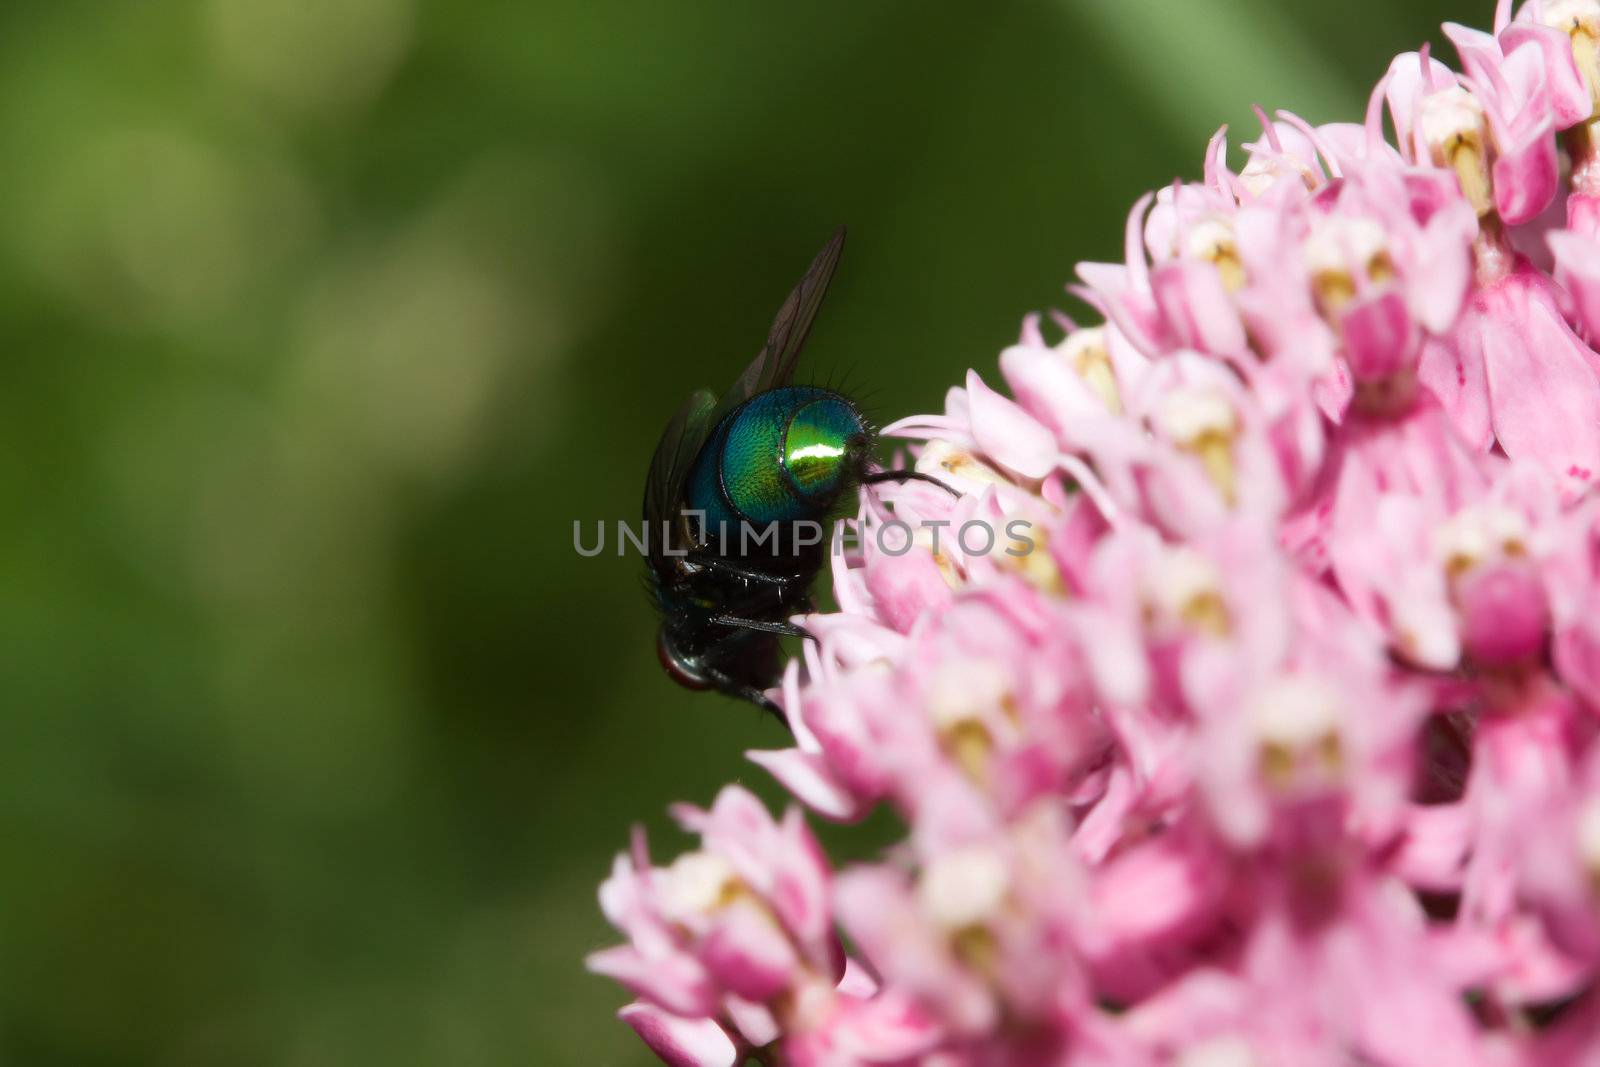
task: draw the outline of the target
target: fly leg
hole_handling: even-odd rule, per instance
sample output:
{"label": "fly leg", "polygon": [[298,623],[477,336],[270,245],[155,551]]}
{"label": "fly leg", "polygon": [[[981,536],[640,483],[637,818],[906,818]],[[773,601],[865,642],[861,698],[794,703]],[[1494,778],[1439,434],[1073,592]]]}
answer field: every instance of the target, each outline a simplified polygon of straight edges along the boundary
{"label": "fly leg", "polygon": [[710,618],[711,623],[738,629],[751,630],[785,636],[792,636],[816,640],[816,636],[803,627],[789,622],[743,618],[730,615],[717,615]]}
{"label": "fly leg", "polygon": [[766,613],[769,596],[772,602],[770,606],[785,615],[796,613],[791,610],[796,605],[791,595],[796,591],[797,579],[791,576],[776,575],[719,558],[713,558],[699,562],[710,573],[741,579],[753,585],[755,592],[767,594],[741,604],[744,614],[730,612],[711,616],[710,622],[735,629],[812,639],[816,637],[803,627],[785,620],[755,617]]}
{"label": "fly leg", "polygon": [[917,471],[905,469],[872,472],[865,475],[861,479],[863,483],[869,483],[920,481],[935,485],[958,498],[962,495],[959,491],[933,476]]}
{"label": "fly leg", "polygon": [[718,669],[707,665],[701,665],[699,672],[714,689],[726,695],[749,702],[764,711],[770,713],[787,728],[787,717],[779,706],[766,696],[764,691],[751,684],[741,681]]}
{"label": "fly leg", "polygon": [[773,588],[781,593],[798,581],[797,576],[773,574],[719,557],[711,557],[703,559],[696,559],[695,563],[709,573],[739,578],[750,584]]}

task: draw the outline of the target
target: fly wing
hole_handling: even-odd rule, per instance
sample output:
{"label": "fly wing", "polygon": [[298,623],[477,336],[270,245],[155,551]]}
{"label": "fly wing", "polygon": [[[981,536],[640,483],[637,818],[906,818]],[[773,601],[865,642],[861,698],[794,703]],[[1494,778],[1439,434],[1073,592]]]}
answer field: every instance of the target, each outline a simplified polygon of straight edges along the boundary
{"label": "fly wing", "polygon": [[798,358],[840,258],[846,230],[841,225],[814,259],[803,277],[781,306],[770,329],[766,344],[725,395],[717,409],[718,417],[753,395],[791,381]]}
{"label": "fly wing", "polygon": [[675,517],[681,504],[684,482],[693,463],[714,424],[712,415],[716,407],[716,397],[708,388],[695,391],[672,418],[658,443],[650,468],[644,496],[643,517],[650,525],[650,537],[660,537],[660,521]]}
{"label": "fly wing", "polygon": [[751,396],[792,380],[795,365],[840,257],[846,230],[839,226],[777,313],[764,347],[719,402],[711,391],[703,388],[693,393],[672,419],[661,438],[652,461],[644,497],[643,516],[657,531],[659,522],[677,517],[689,470],[717,421],[728,411]]}

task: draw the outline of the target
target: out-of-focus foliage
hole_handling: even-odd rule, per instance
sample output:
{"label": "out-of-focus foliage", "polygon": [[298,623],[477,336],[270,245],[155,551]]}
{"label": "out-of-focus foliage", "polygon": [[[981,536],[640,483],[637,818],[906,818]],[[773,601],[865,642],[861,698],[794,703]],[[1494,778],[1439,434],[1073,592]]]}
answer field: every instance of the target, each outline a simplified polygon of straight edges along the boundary
{"label": "out-of-focus foliage", "polygon": [[1382,61],[1465,12],[1443,3],[1099,0],[949,6],[899,0],[811,5],[600,0],[18,0],[0,7],[0,506],[0,1061],[18,1064],[644,1064],[648,1058],[611,1015],[614,987],[581,973],[581,955],[609,940],[593,890],[630,822],[738,776],[766,788],[740,751],[780,740],[749,708],[676,691],[658,674],[636,558],[576,558],[571,520],[633,518],[654,437],[691,385],[724,385],[754,351],[778,302],[835,223],[852,225],[850,248],[806,361],[814,377],[859,384],[880,421],[934,406],[965,366],[987,366],[1026,310],[1053,304],[1075,259],[1115,257],[1131,197],[1183,170],[1220,120],[1251,137],[1250,102],[1295,108],[1314,121],[1357,114]]}

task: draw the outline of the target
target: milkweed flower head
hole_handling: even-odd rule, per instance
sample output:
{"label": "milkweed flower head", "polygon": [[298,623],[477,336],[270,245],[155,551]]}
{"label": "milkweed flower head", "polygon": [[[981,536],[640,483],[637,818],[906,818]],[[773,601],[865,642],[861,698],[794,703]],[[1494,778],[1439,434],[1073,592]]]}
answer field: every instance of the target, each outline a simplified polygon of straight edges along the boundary
{"label": "milkweed flower head", "polygon": [[[1591,1064],[1600,1061],[1600,329],[1600,0],[1502,1],[1489,32],[1449,24],[1456,69],[1421,49],[1394,58],[1359,121],[1318,126],[1279,111],[1231,163],[1224,129],[1209,144],[1194,180],[1152,191],[1133,205],[1120,262],[1080,264],[1070,288],[1099,321],[1028,317],[990,375],[971,371],[935,412],[887,427],[952,494],[917,481],[863,497],[862,512],[940,523],[1028,521],[1033,552],[975,554],[951,536],[892,555],[870,542],[834,558],[835,612],[801,619],[812,636],[774,694],[793,731],[790,747],[750,753],[799,803],[777,820],[738,786],[677,817],[701,847],[657,867],[638,837],[602,888],[603,910],[628,940],[589,959],[638,998],[621,1014],[668,1064],[910,1065]],[[799,808],[844,823],[888,807],[906,835],[875,862],[832,869]]]}

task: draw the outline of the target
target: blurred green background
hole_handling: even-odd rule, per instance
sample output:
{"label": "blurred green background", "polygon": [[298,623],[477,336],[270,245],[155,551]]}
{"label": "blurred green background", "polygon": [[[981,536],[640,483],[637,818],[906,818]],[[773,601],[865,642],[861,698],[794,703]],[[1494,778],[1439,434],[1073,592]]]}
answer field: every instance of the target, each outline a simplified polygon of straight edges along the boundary
{"label": "blurred green background", "polygon": [[[781,744],[779,730],[742,705],[676,691],[657,670],[637,559],[575,557],[571,521],[635,517],[648,454],[668,415],[693,385],[723,386],[753,354],[777,305],[835,223],[851,225],[849,248],[805,365],[817,379],[849,373],[880,421],[935,407],[968,365],[987,370],[1026,310],[1053,305],[1076,259],[1117,257],[1126,207],[1141,190],[1197,172],[1206,137],[1224,119],[1252,138],[1249,103],[1294,107],[1313,120],[1355,119],[1390,54],[1433,36],[1444,17],[1486,24],[1493,4],[1159,0],[1004,3],[626,3],[619,0],[14,0],[0,7],[0,705],[0,1063],[28,1065],[628,1065],[652,1062],[611,1014],[625,998],[581,969],[582,954],[611,941],[593,892],[632,821],[645,819],[665,855],[679,848],[662,809],[739,778],[774,796],[742,750]],[[871,829],[831,835],[843,854],[860,850]]]}

